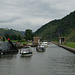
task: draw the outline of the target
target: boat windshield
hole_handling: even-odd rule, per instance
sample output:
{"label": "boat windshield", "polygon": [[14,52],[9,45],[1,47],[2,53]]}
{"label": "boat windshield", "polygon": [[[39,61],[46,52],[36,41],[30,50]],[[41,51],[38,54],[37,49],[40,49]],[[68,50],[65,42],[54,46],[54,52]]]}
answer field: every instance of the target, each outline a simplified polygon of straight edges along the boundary
{"label": "boat windshield", "polygon": [[27,50],[31,51],[31,46],[28,47],[23,49],[23,51],[27,51]]}

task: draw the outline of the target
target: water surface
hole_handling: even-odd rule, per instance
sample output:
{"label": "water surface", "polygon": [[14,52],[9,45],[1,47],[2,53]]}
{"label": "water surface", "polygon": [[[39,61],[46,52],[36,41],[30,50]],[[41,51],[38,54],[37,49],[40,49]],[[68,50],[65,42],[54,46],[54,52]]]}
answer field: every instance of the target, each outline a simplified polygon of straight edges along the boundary
{"label": "water surface", "polygon": [[0,58],[0,75],[75,75],[75,54],[72,53],[67,51],[64,49],[53,44],[50,44],[46,49],[46,51],[44,52],[37,52],[35,48],[32,48],[33,52],[33,55],[30,57],[21,57],[19,53],[18,54],[6,55],[2,55]]}

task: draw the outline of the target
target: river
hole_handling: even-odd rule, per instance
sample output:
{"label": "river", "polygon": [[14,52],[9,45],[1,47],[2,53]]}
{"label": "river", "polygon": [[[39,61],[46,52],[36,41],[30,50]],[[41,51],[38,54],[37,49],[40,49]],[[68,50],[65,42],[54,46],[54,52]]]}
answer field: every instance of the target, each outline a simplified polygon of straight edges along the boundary
{"label": "river", "polygon": [[51,43],[51,44],[47,46],[49,47],[47,47],[45,52],[37,52],[35,48],[32,48],[33,52],[33,55],[30,57],[21,57],[19,53],[18,54],[6,55],[2,55],[0,58],[0,75],[75,75],[75,54],[72,53],[67,51],[68,50],[62,49],[64,48],[58,47],[58,46]]}

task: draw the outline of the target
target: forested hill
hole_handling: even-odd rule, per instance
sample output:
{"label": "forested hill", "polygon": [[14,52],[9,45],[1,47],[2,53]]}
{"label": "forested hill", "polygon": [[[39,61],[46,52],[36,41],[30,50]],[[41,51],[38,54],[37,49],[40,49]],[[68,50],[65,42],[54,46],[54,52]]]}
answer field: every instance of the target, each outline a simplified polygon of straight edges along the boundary
{"label": "forested hill", "polygon": [[53,40],[57,40],[59,36],[60,37],[63,36],[61,37],[66,37],[66,40],[69,41],[75,41],[75,11],[73,12],[72,12],[68,15],[63,18],[58,20],[54,20],[44,25],[40,28],[34,33],[35,36],[39,36],[43,38],[44,39]]}
{"label": "forested hill", "polygon": [[7,35],[5,34],[12,35],[19,35],[23,36],[21,32],[11,29],[6,29],[0,28],[0,37],[3,36]]}

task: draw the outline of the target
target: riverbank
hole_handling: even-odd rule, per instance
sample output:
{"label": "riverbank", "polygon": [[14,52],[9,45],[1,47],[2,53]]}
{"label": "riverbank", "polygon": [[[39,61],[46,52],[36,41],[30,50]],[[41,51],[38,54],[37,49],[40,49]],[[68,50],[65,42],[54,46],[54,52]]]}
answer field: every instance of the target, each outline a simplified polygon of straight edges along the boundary
{"label": "riverbank", "polygon": [[60,47],[61,47],[75,54],[75,42],[68,42],[65,44],[59,44],[56,42],[51,42],[59,46]]}
{"label": "riverbank", "polygon": [[63,45],[66,46],[67,46],[75,49],[75,42],[67,42],[67,43]]}
{"label": "riverbank", "polygon": [[58,44],[58,46],[59,46],[75,54],[75,49],[70,47]]}
{"label": "riverbank", "polygon": [[[64,46],[68,46],[66,47],[74,48],[75,50],[75,42],[68,42],[64,44],[62,45]],[[52,42],[58,44],[58,42],[56,41],[54,41]]]}

